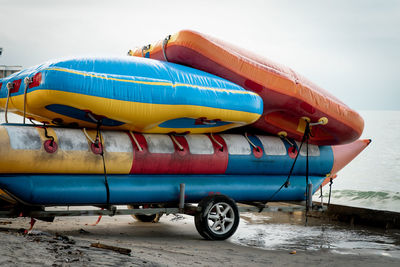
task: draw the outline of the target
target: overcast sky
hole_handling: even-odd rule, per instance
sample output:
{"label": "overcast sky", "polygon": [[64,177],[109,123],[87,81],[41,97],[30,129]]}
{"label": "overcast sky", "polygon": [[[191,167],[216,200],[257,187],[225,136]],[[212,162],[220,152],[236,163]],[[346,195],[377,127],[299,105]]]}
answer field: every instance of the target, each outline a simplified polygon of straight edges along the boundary
{"label": "overcast sky", "polygon": [[89,1],[81,0],[58,1],[52,0],[0,0],[0,45],[3,49],[3,54],[0,58],[0,64],[30,66],[38,64],[53,58],[83,55],[125,55],[129,49],[150,43],[183,29],[193,29],[219,38],[257,53],[280,63],[287,65],[329,91],[351,107],[358,110],[400,109],[400,1],[392,0],[349,0],[323,1],[319,0],[285,1],[251,1],[184,0],[148,1],[119,0],[109,1],[93,0]]}

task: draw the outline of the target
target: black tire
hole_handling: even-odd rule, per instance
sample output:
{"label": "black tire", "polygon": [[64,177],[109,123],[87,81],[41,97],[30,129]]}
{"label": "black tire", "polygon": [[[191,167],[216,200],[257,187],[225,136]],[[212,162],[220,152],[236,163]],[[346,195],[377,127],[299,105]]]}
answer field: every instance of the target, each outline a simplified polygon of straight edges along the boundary
{"label": "black tire", "polygon": [[232,236],[236,231],[240,221],[239,212],[235,201],[228,197],[223,195],[214,195],[203,198],[198,204],[198,208],[195,215],[195,224],[196,228],[200,235],[206,239],[211,240],[224,240]]}
{"label": "black tire", "polygon": [[[157,223],[163,214],[153,214],[149,215],[143,214],[136,214],[132,215],[133,218],[141,222],[150,222]],[[128,205],[128,208],[131,209],[136,209],[139,207],[137,206]]]}

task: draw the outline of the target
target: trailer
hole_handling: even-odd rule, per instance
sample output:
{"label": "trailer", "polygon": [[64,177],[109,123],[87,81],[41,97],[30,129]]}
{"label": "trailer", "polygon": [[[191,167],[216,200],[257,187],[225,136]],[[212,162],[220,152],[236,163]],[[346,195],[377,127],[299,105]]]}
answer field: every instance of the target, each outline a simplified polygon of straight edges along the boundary
{"label": "trailer", "polygon": [[[199,203],[185,203],[185,184],[180,184],[179,200],[174,203],[155,203],[151,204],[145,203],[141,204],[129,205],[125,209],[115,205],[105,206],[96,206],[92,208],[80,209],[72,209],[68,205],[66,210],[57,210],[50,206],[33,206],[17,204],[11,207],[3,206],[3,210],[0,210],[0,218],[9,218],[26,217],[31,218],[31,224],[29,229],[24,232],[28,233],[31,230],[37,220],[53,222],[56,217],[99,216],[98,224],[102,216],[107,216],[130,215],[142,222],[156,222],[162,215],[177,214],[186,214],[194,217],[195,226],[199,234],[204,238],[210,240],[224,240],[232,236],[236,231],[239,224],[241,212],[285,212],[306,211],[310,210],[317,211],[322,211],[326,210],[326,206],[320,205],[314,205],[312,201],[302,202],[296,202],[295,205],[274,205],[258,202],[250,202],[238,203],[228,196],[219,194],[211,195],[204,197]],[[308,207],[304,203],[309,203]]]}

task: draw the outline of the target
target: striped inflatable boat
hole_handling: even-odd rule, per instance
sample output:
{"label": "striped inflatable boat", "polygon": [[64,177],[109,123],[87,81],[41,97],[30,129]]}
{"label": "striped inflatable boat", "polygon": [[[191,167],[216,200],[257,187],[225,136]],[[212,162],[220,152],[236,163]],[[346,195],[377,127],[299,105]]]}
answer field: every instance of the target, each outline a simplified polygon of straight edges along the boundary
{"label": "striped inflatable boat", "polygon": [[[237,134],[192,134],[183,136],[162,134],[142,134],[125,131],[101,131],[98,137],[95,130],[63,128],[59,127],[25,126],[9,124],[0,126],[0,173],[9,173],[90,174],[104,174],[102,159],[99,155],[102,145],[95,146],[96,140],[101,141],[104,148],[105,162],[108,174],[183,174],[270,175],[287,175],[300,146],[299,142],[272,136]],[[309,154],[310,174],[324,177],[330,174],[335,174],[367,146],[367,141],[359,140],[350,144],[338,146],[323,146],[309,145]],[[305,175],[306,153],[306,148],[304,144],[292,174]]]}
{"label": "striped inflatable boat", "polygon": [[[119,131],[102,131],[97,138],[94,130],[8,125],[2,125],[0,129],[0,144],[2,148],[0,152],[0,188],[5,196],[26,204],[37,205],[100,205],[106,203],[106,193],[103,160],[98,151],[103,148],[108,180],[111,204],[154,203],[173,202],[178,199],[180,182],[186,184],[186,199],[190,202],[197,202],[209,194],[218,193],[227,195],[238,201],[264,201],[303,200],[306,186],[306,147],[302,147],[290,181],[290,186],[273,195],[286,180],[295,157],[299,149],[299,143],[288,139],[284,140],[277,137],[258,135],[220,134],[198,134],[181,136],[160,134],[142,134]],[[369,140],[359,140],[350,144],[339,146],[309,146],[309,178],[316,190],[328,178],[340,170],[368,145]],[[100,140],[96,147],[96,140]]]}
{"label": "striped inflatable boat", "polygon": [[317,123],[321,125],[313,127],[310,142],[321,145],[333,145],[349,143],[358,139],[363,131],[364,123],[360,115],[335,97],[291,69],[212,37],[192,31],[183,30],[153,45],[149,45],[129,51],[130,55],[168,61],[193,67],[213,74],[231,81],[249,90],[257,93],[263,98],[264,104],[263,115],[253,126],[265,132],[273,134],[284,135],[301,141],[305,128],[305,118],[313,123]]}
{"label": "striped inflatable boat", "polygon": [[216,76],[197,70],[171,63],[128,57],[121,58],[77,58],[53,61],[19,72],[0,80],[0,106],[10,111],[38,121],[53,124],[95,128],[100,119],[102,128],[128,130],[147,133],[201,133],[218,132],[255,122],[262,113],[262,99],[255,93],[245,90],[239,86]]}

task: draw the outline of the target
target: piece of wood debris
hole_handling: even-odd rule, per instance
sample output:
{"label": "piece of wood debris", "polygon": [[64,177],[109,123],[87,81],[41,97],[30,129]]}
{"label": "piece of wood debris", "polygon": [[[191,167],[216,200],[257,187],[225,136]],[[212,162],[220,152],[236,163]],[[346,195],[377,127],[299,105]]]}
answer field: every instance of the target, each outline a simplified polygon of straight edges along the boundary
{"label": "piece of wood debris", "polygon": [[130,255],[131,251],[131,249],[128,249],[114,246],[102,244],[100,243],[93,243],[92,242],[91,247],[94,247],[104,249],[111,250],[122,254],[129,255]]}

